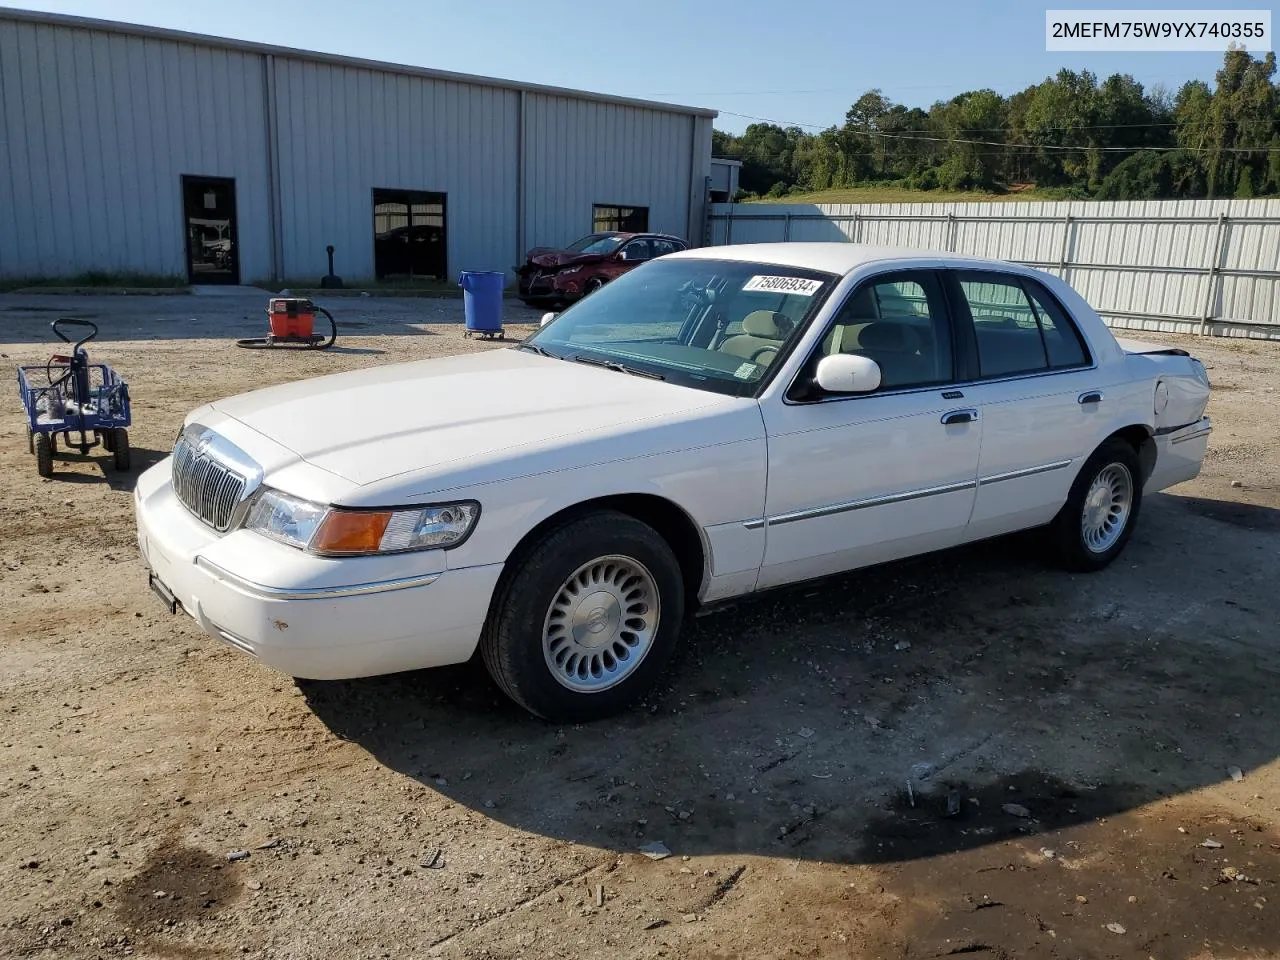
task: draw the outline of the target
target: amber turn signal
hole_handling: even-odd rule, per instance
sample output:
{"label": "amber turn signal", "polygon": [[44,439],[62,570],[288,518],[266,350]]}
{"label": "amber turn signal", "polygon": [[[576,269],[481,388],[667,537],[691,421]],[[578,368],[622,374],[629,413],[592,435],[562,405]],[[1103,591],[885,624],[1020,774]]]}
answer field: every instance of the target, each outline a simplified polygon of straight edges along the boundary
{"label": "amber turn signal", "polygon": [[330,510],[311,541],[310,549],[320,554],[370,554],[378,552],[385,531],[393,513],[387,512]]}

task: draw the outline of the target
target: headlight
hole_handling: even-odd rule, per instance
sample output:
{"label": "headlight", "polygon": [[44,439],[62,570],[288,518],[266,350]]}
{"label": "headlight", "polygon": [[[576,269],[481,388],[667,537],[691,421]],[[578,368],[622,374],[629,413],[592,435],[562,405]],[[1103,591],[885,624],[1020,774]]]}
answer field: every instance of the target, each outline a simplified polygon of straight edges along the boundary
{"label": "headlight", "polygon": [[577,273],[582,269],[581,265],[562,268],[558,272],[563,275]]}
{"label": "headlight", "polygon": [[309,502],[272,490],[266,490],[257,498],[245,526],[265,535],[313,553],[329,556],[353,556],[391,553],[457,546],[469,535],[480,513],[480,505],[473,501],[397,510],[381,510],[332,508]]}
{"label": "headlight", "polygon": [[250,529],[255,530],[269,537],[302,549],[306,548],[323,520],[327,511],[326,507],[285,494],[276,490],[264,489],[258,496],[251,509],[245,525]]}

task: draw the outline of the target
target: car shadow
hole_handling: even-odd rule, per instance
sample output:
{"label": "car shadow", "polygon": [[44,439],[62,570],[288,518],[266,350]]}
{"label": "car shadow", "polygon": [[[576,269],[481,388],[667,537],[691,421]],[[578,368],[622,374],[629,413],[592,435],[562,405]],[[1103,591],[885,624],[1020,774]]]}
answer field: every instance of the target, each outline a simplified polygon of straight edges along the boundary
{"label": "car shadow", "polygon": [[[1224,780],[1229,763],[1247,771],[1276,759],[1280,697],[1243,694],[1280,675],[1272,618],[1244,587],[1260,585],[1255,548],[1274,552],[1278,510],[1159,495],[1147,499],[1144,518],[1123,559],[1097,575],[1071,575],[1046,568],[1034,535],[1010,537],[776,592],[690,623],[663,686],[622,717],[586,725],[553,725],[533,719],[499,695],[478,664],[366,680],[298,683],[313,711],[337,736],[359,745],[391,770],[516,829],[624,853],[658,840],[676,854],[746,853],[843,863],[897,862],[976,848],[1002,839],[1086,823]],[[1222,513],[1250,518],[1244,527]]]}

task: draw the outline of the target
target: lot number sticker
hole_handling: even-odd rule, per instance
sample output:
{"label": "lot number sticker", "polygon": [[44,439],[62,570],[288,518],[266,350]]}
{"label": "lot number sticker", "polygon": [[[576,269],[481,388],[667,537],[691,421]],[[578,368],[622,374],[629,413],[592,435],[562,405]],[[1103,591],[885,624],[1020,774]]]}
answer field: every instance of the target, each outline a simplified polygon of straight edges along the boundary
{"label": "lot number sticker", "polygon": [[757,275],[752,277],[742,289],[747,292],[766,292],[790,294],[807,297],[812,296],[821,288],[822,282],[817,280],[794,277]]}

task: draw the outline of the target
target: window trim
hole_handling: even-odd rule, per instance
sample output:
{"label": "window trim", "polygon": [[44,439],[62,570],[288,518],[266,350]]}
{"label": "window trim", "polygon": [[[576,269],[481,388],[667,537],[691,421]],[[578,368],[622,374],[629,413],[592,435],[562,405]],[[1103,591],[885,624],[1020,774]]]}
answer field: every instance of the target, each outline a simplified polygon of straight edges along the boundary
{"label": "window trim", "polygon": [[[1075,319],[1056,296],[1043,284],[1032,278],[1018,273],[981,266],[966,265],[962,267],[950,266],[940,269],[951,301],[953,327],[963,335],[966,364],[967,383],[974,384],[997,382],[1093,369],[1098,365]],[[1037,321],[1037,329],[1045,359],[1045,367],[987,375],[982,375],[975,324],[968,300],[960,286],[961,276],[966,275],[986,275],[1018,287],[1022,292]],[[1032,298],[1036,291],[1047,306],[1057,308],[1080,346],[1085,359],[1083,363],[1058,366],[1051,366],[1044,330]]]}
{"label": "window trim", "polygon": [[[934,267],[893,267],[864,278],[849,293],[832,313],[810,353],[783,394],[783,403],[790,405],[807,405],[836,401],[853,400],[948,389],[956,385],[967,371],[962,365],[964,345],[958,336],[950,292],[941,271]],[[931,278],[942,301],[943,317],[951,347],[951,371],[949,379],[929,384],[903,386],[877,390],[866,393],[831,395],[806,398],[796,394],[807,389],[824,343],[843,311],[867,286],[893,281],[892,277],[925,276]],[[774,361],[774,366],[780,362],[780,358]]]}

